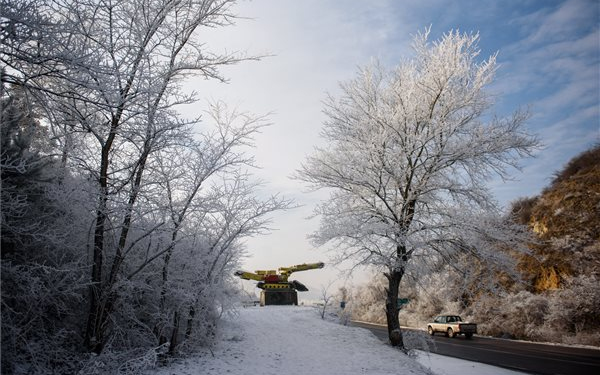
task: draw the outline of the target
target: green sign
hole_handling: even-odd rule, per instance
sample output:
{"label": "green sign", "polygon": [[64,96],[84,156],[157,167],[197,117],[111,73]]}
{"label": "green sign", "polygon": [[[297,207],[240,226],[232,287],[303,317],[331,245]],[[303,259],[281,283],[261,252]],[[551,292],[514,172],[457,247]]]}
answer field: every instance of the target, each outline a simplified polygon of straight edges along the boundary
{"label": "green sign", "polygon": [[411,301],[407,298],[398,298],[397,301],[397,306],[398,308],[402,308],[404,304],[405,305],[407,304]]}

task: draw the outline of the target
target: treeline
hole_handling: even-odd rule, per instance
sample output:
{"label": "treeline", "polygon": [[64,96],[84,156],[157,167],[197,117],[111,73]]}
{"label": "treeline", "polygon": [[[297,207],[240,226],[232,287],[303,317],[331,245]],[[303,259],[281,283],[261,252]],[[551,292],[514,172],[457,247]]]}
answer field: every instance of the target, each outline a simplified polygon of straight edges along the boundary
{"label": "treeline", "polygon": [[86,373],[139,373],[156,362],[203,345],[210,345],[216,339],[218,318],[229,309],[234,291],[230,278],[244,253],[243,240],[268,230],[269,213],[288,207],[290,202],[277,196],[263,196],[248,171],[254,164],[250,153],[253,137],[265,124],[265,118],[233,110],[219,102],[209,104],[201,119],[184,119],[178,112],[179,105],[196,103],[196,95],[182,90],[182,82],[191,76],[223,80],[218,67],[248,59],[240,54],[219,54],[208,51],[196,35],[203,29],[230,25],[233,18],[230,0],[142,0],[111,2],[2,0],[1,28],[1,180],[2,374]]}
{"label": "treeline", "polygon": [[[561,170],[556,173],[550,185],[537,196],[519,199],[512,203],[507,219],[527,226],[534,235],[529,254],[518,254],[505,249],[514,259],[515,273],[491,272],[478,259],[466,257],[455,264],[439,264],[437,271],[419,279],[407,279],[401,288],[402,296],[411,301],[400,312],[400,324],[422,328],[434,316],[441,313],[456,313],[478,323],[481,334],[502,337],[540,341],[600,346],[600,229],[600,145],[596,145],[574,158]],[[375,278],[369,283],[353,290],[352,310],[354,319],[385,323],[385,312],[382,306],[385,299],[385,281],[381,278]]]}

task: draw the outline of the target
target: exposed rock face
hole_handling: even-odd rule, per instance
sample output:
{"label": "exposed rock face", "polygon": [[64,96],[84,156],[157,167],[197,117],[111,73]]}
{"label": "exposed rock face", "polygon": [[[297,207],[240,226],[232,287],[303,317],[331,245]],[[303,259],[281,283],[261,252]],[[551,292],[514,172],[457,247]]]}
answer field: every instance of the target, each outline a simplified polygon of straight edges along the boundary
{"label": "exposed rock face", "polygon": [[530,276],[535,292],[559,288],[567,276],[598,274],[600,262],[600,144],[571,160],[563,170],[557,173],[550,186],[537,197],[522,199],[514,204],[513,211],[521,224],[528,224],[540,239],[540,243],[534,246],[534,257],[528,257],[521,262],[521,268]]}

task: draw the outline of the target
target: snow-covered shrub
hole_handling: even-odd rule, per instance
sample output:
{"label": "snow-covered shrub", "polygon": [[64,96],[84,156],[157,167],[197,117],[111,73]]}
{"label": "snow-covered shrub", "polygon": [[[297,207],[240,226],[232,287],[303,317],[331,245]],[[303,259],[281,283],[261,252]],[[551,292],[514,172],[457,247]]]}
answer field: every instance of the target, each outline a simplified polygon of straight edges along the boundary
{"label": "snow-covered shrub", "polygon": [[506,302],[509,306],[509,318],[505,329],[513,335],[519,338],[524,338],[538,340],[543,338],[543,333],[540,332],[546,315],[548,311],[548,301],[546,297],[542,295],[536,295],[526,291],[522,291],[514,295],[510,296]]}
{"label": "snow-covered shrub", "polygon": [[435,348],[435,342],[433,338],[425,331],[409,330],[403,330],[403,338],[406,349],[413,349],[426,351],[430,351]]}
{"label": "snow-covered shrub", "polygon": [[[526,291],[522,291],[516,294],[510,294],[506,293],[499,296],[486,295],[479,299],[473,307],[473,319],[478,325],[478,330],[480,334],[499,337],[508,337],[520,339],[531,339],[538,340],[543,339],[544,336],[542,327],[549,308],[547,298],[540,295],[536,295]],[[498,303],[501,299],[502,303]]]}
{"label": "snow-covered shrub", "polygon": [[577,333],[573,335],[562,336],[561,340],[563,344],[576,345],[586,345],[598,347],[600,346],[600,331],[588,332],[583,331]]}
{"label": "snow-covered shrub", "polygon": [[474,319],[478,324],[479,333],[486,335],[509,337],[528,340],[596,345],[600,345],[600,291],[597,286],[599,280],[594,276],[581,276],[574,278],[568,279],[564,288],[551,291],[541,294],[536,294],[526,291],[515,293],[507,293],[497,296],[487,295],[479,298],[473,306]]}
{"label": "snow-covered shrub", "polygon": [[159,355],[167,351],[167,344],[153,348],[137,348],[126,350],[116,349],[108,345],[100,355],[90,354],[87,359],[83,362],[77,375],[103,375],[107,374],[116,375],[142,375],[147,374],[149,370],[155,368],[158,362]]}
{"label": "snow-covered shrub", "polygon": [[382,276],[372,278],[368,283],[358,287],[353,293],[352,298],[352,319],[356,320],[382,324],[386,324],[385,303],[386,295],[385,293],[386,281]]}
{"label": "snow-covered shrub", "polygon": [[444,304],[439,298],[438,296],[432,295],[419,294],[417,298],[412,300],[410,303],[401,309],[399,314],[401,325],[412,327],[423,327],[430,319],[443,311],[450,311],[443,308]]}
{"label": "snow-covered shrub", "polygon": [[451,271],[445,270],[420,277],[418,284],[411,285],[410,283],[403,284],[404,295],[409,297],[410,302],[400,310],[400,321],[402,325],[418,328],[424,328],[436,315],[444,313],[453,314],[462,314],[463,308],[460,298],[460,290],[453,281]]}
{"label": "snow-covered shrub", "polygon": [[350,292],[351,289],[344,286],[339,288],[336,292],[332,293],[330,290],[331,283],[329,286],[321,288],[321,295],[319,300],[313,302],[312,306],[321,319],[344,325],[348,325],[353,318],[354,303],[352,294]]}
{"label": "snow-covered shrub", "polygon": [[90,197],[86,195],[87,181],[73,176],[63,169],[55,158],[47,155],[52,145],[46,130],[35,118],[32,108],[21,92],[13,90],[5,97],[5,88],[1,87],[1,146],[0,167],[2,184],[0,205],[2,257],[0,261],[2,293],[1,324],[1,370],[2,374],[30,374],[71,373],[76,370],[80,352],[81,339],[80,333],[85,322],[82,318],[81,306],[85,304],[87,266],[85,262],[86,236],[91,222],[88,209],[84,202]]}
{"label": "snow-covered shrub", "polygon": [[549,309],[543,329],[547,332],[546,338],[553,341],[561,341],[567,343],[576,343],[594,345],[600,345],[600,290],[598,277],[591,275],[567,279],[564,288],[552,292],[549,297]]}

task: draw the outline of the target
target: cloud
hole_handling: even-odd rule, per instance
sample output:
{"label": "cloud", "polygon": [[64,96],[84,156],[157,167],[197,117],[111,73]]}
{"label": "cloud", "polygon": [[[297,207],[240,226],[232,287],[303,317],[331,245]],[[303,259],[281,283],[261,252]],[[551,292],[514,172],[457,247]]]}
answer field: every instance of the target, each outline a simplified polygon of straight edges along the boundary
{"label": "cloud", "polygon": [[[315,146],[323,143],[319,134],[324,119],[321,102],[327,93],[338,94],[338,83],[352,78],[358,67],[367,64],[373,56],[389,67],[412,55],[410,48],[411,35],[431,24],[434,39],[450,29],[481,31],[482,58],[500,49],[499,61],[502,65],[492,91],[502,93],[497,110],[501,113],[509,112],[522,105],[532,104],[531,130],[539,134],[546,147],[536,158],[524,161],[524,174],[515,173],[516,181],[506,184],[496,181],[491,185],[502,203],[518,197],[534,195],[545,186],[554,172],[598,138],[599,64],[599,4],[595,1],[531,2],[459,1],[449,6],[441,0],[380,1],[288,0],[241,1],[235,10],[242,16],[234,27],[203,30],[202,39],[215,51],[245,50],[251,55],[273,55],[258,62],[245,62],[223,69],[223,74],[231,80],[229,84],[198,80],[189,82],[188,89],[196,89],[200,95],[224,100],[243,109],[260,114],[270,113],[271,127],[265,128],[256,140],[256,161],[263,168],[254,172],[267,183],[266,193],[282,192],[297,199],[305,207],[276,215],[273,226],[279,229],[270,236],[251,239],[246,243],[254,256],[245,262],[251,270],[325,259],[324,253],[314,251],[304,236],[316,229],[318,222],[304,220],[312,211],[312,204],[323,196],[303,193],[305,187],[288,178]],[[188,114],[198,113],[198,107],[186,108]]]}
{"label": "cloud", "polygon": [[595,16],[597,22],[598,7],[598,3],[594,1],[584,0],[570,0],[563,3],[553,12],[541,18],[542,21],[536,31],[529,36],[526,41],[529,44],[541,43],[544,44],[552,40],[563,40],[566,35],[578,34],[581,30],[582,25],[589,24],[590,20],[594,20]]}
{"label": "cloud", "polygon": [[[238,19],[236,26],[224,29],[205,30],[202,36],[209,47],[217,51],[245,50],[250,55],[272,55],[257,62],[245,62],[223,69],[223,74],[230,79],[228,84],[199,80],[189,82],[186,88],[199,90],[200,94],[238,105],[241,109],[260,114],[270,113],[269,120],[273,125],[265,128],[256,140],[256,163],[262,167],[253,173],[266,182],[264,194],[279,192],[296,199],[303,207],[274,215],[273,226],[276,230],[271,235],[249,239],[246,244],[252,256],[244,262],[248,269],[265,269],[318,260],[326,260],[327,256],[320,251],[316,252],[305,237],[316,229],[319,220],[307,220],[316,201],[325,197],[323,193],[305,194],[303,186],[289,177],[316,145],[322,143],[319,134],[323,121],[322,102],[328,92],[335,94],[338,89],[338,83],[354,76],[358,66],[368,63],[373,56],[389,62],[408,51],[408,43],[404,43],[416,29],[393,7],[394,3],[387,1],[363,2],[349,2],[340,7],[340,3],[333,1],[262,1],[241,2],[235,11],[245,18]],[[190,115],[198,108],[191,107],[186,109]]]}
{"label": "cloud", "polygon": [[530,105],[532,114],[530,129],[539,135],[545,146],[536,159],[525,162],[525,174],[517,175],[522,181],[505,185],[497,183],[495,189],[505,202],[512,196],[537,194],[549,181],[550,177],[570,159],[600,140],[599,104],[600,100],[600,29],[598,22],[600,14],[600,6],[597,2],[573,0],[547,6],[515,18],[511,23],[516,26],[515,35],[519,35],[500,51],[500,60],[502,65],[498,81],[493,90],[502,92],[502,108],[513,108],[519,105]]}

